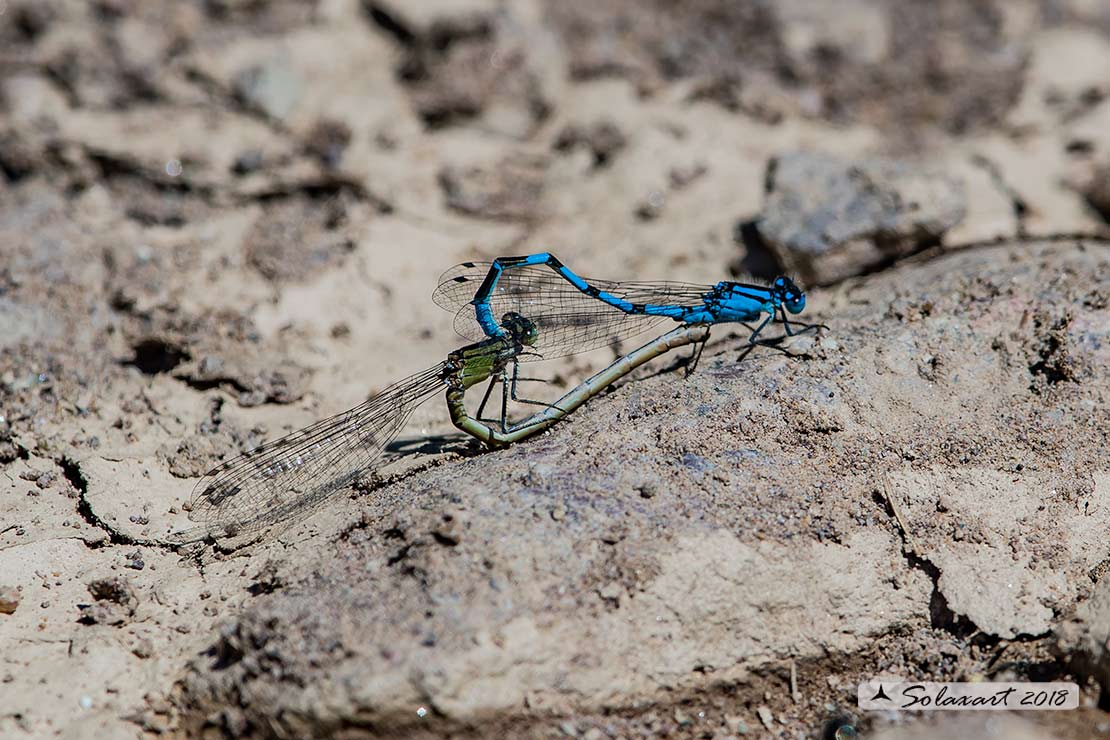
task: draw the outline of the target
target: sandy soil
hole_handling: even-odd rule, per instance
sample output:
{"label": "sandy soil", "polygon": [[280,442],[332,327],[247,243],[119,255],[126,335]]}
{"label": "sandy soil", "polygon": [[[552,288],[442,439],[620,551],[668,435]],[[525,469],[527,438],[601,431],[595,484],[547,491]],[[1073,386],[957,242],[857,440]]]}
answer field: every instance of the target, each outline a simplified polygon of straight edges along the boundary
{"label": "sandy soil", "polygon": [[[0,727],[3,737],[277,736],[830,737],[847,725],[873,737],[1087,737],[1110,733],[1110,459],[1106,451],[1110,417],[1110,16],[1096,3],[732,3],[469,1],[8,2],[0,2]],[[459,261],[550,249],[587,276],[712,282],[732,276],[772,277],[784,264],[810,280],[808,316],[830,328],[740,357],[744,330],[717,329],[697,372],[684,380],[679,357],[663,357],[541,437],[490,453],[454,433],[438,400],[418,409],[384,475],[260,540],[175,548],[166,539],[191,525],[185,505],[200,474],[231,454],[350,406],[465,343],[429,297],[441,272]],[[1084,689],[1080,711],[1003,717],[871,715],[856,710],[855,683],[877,675],[926,680],[1076,680]],[[785,189],[786,167],[810,151],[834,156],[852,178],[863,172],[877,211]],[[564,388],[614,357],[609,349],[529,366]],[[796,246],[822,217],[856,227],[834,254],[815,256]]]}

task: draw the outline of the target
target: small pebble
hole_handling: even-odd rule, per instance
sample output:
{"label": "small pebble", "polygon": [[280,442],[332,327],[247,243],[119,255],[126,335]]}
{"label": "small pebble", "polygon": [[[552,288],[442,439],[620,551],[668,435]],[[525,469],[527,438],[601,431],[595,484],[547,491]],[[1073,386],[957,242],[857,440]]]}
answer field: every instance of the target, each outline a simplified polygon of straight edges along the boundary
{"label": "small pebble", "polygon": [[138,640],[131,650],[133,654],[141,659],[148,659],[153,653],[153,642],[148,638],[143,637]]}
{"label": "small pebble", "polygon": [[21,595],[16,587],[8,586],[0,586],[0,614],[11,614],[15,612],[19,605],[21,600]]}
{"label": "small pebble", "polygon": [[610,582],[603,587],[598,589],[598,593],[601,598],[608,601],[619,602],[620,598],[624,591],[624,589],[617,582]]}
{"label": "small pebble", "polygon": [[145,562],[142,557],[142,553],[138,551],[134,551],[127,554],[127,562],[125,563],[125,567],[136,570],[143,570],[145,567]]}
{"label": "small pebble", "polygon": [[261,151],[257,150],[248,150],[238,155],[235,160],[231,169],[234,174],[241,175],[252,173],[262,168],[263,164],[263,155]]}

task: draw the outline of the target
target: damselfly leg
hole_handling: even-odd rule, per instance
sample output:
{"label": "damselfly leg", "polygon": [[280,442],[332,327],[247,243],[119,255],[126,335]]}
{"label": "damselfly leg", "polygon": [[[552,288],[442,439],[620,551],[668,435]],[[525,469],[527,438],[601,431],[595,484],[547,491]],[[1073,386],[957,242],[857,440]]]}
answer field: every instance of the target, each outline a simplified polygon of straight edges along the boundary
{"label": "damselfly leg", "polygon": [[697,343],[692,353],[685,372],[685,377],[689,377],[696,369],[700,361],[701,357],[710,335],[709,329],[707,329],[704,339]]}

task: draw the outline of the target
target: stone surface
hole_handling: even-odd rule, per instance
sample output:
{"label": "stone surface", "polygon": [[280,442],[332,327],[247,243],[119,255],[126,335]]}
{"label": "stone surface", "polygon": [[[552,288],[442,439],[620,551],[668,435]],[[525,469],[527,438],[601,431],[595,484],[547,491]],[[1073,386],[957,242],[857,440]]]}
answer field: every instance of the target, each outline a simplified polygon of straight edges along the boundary
{"label": "stone surface", "polygon": [[760,235],[788,271],[797,273],[808,283],[827,284],[866,271],[885,262],[942,241],[945,232],[962,222],[966,211],[965,193],[962,182],[946,175],[928,171],[905,162],[866,159],[851,161],[812,152],[795,152],[773,159],[766,176],[766,198],[756,225]]}
{"label": "stone surface", "polygon": [[1088,202],[1101,216],[1105,220],[1110,224],[1110,165],[1104,165],[1097,168],[1085,188],[1085,196]]}
{"label": "stone surface", "polygon": [[[764,354],[736,364],[733,341],[713,346],[699,371],[683,382],[668,374],[628,384],[542,438],[385,488],[370,497],[356,533],[341,524],[325,553],[288,565],[287,587],[257,600],[213,649],[217,659],[196,661],[186,684],[197,717],[236,702],[250,724],[281,722],[284,733],[301,734],[363,721],[436,732],[511,712],[568,711],[591,717],[655,701],[674,691],[710,696],[722,682],[743,696],[760,696],[756,675],[829,654],[854,654],[896,632],[918,636],[900,670],[919,677],[925,656],[960,655],[935,643],[942,636],[1047,637],[1057,619],[1086,597],[1087,574],[1106,557],[1107,518],[1094,513],[1110,508],[1110,478],[1103,466],[1107,413],[1092,402],[1107,381],[1107,307],[1078,314],[1054,350],[1045,350],[1037,322],[1020,323],[1023,310],[1065,314],[1110,277],[1108,255],[1068,245],[1024,244],[971,250],[874,278],[854,290],[851,301],[824,304],[837,316],[832,334],[797,338],[790,348],[806,359]],[[1034,369],[1045,352],[1077,352],[1086,371],[1069,379],[1039,380]],[[327,711],[282,686],[293,675],[329,700]],[[846,701],[826,686],[807,702]],[[653,498],[640,495],[644,480],[664,481]],[[935,677],[963,675],[943,658]],[[441,535],[444,520],[455,521],[450,538]],[[280,678],[264,666],[281,664]]]}
{"label": "stone surface", "polygon": [[1110,691],[1110,585],[1103,579],[1094,588],[1088,600],[1078,606],[1072,619],[1059,624],[1056,633],[1057,643],[1056,652],[1070,662],[1070,667],[1080,675],[1094,678],[1102,687],[1103,692]]}

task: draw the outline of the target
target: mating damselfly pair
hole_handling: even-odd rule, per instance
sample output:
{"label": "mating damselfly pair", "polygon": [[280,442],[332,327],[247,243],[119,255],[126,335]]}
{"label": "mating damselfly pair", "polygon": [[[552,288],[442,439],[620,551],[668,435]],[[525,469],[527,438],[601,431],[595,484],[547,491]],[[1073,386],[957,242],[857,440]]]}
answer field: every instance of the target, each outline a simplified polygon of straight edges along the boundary
{"label": "mating damselfly pair", "polygon": [[[444,362],[391,385],[357,406],[246,452],[210,470],[195,487],[189,516],[201,524],[201,537],[251,534],[300,516],[375,470],[381,457],[417,406],[443,390],[454,426],[492,446],[510,444],[547,429],[616,380],[659,355],[682,346],[697,346],[687,371],[695,367],[715,323],[756,323],[747,342],[755,346],[767,324],[779,318],[788,336],[798,332],[787,316],[804,310],[806,296],[789,278],[779,277],[769,286],[724,281],[712,286],[670,282],[620,282],[579,277],[548,252],[521,257],[501,257],[491,263],[464,262],[445,273],[432,297],[438,305],[455,313],[455,330],[476,342],[450,353]],[[550,404],[518,396],[519,363],[560,357],[605,346],[633,337],[669,320],[680,325],[622,357]],[[541,411],[510,425],[506,415],[510,400],[541,407]],[[475,415],[469,413],[464,403],[466,390],[488,380],[489,384]],[[500,419],[485,419],[482,414],[495,386],[500,384],[502,394]]]}

